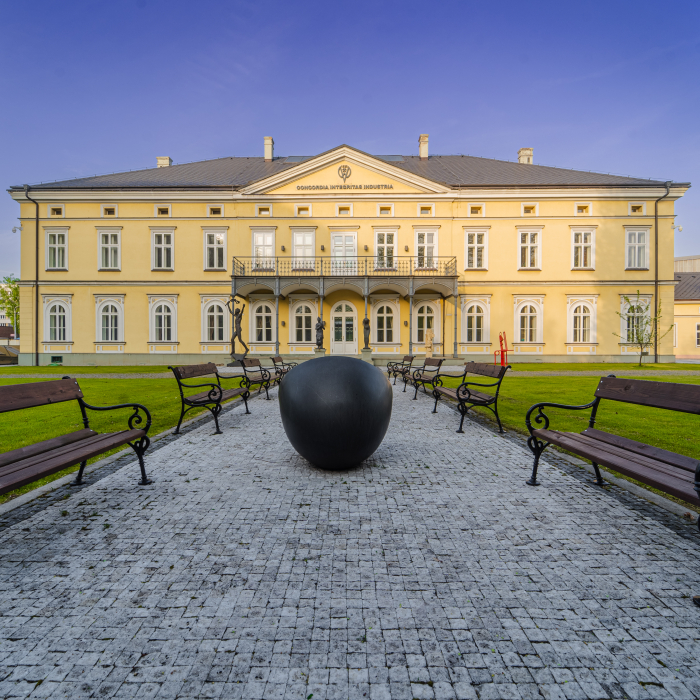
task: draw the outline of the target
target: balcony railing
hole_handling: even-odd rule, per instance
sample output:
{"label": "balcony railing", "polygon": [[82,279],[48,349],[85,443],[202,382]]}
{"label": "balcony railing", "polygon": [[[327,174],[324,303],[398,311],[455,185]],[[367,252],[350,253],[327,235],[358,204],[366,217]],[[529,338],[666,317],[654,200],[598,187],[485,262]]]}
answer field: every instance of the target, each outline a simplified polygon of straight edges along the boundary
{"label": "balcony railing", "polygon": [[432,276],[454,277],[458,275],[456,257],[408,256],[367,256],[344,257],[233,257],[233,277],[284,276],[296,277],[301,276]]}

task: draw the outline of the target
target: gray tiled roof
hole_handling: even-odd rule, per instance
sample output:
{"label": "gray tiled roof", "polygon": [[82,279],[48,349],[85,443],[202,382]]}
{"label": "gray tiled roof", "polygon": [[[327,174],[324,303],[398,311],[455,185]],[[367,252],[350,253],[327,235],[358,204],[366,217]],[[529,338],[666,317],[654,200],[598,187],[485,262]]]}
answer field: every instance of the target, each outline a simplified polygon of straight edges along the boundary
{"label": "gray tiled roof", "polygon": [[691,272],[689,273],[674,273],[674,279],[678,282],[675,288],[675,299],[678,300],[700,300],[700,272]]}
{"label": "gray tiled roof", "polygon": [[[662,181],[612,175],[490,159],[472,156],[436,155],[422,161],[418,156],[404,156],[388,155],[375,157],[403,170],[451,187],[508,186],[527,187],[558,186],[660,186]],[[178,165],[32,185],[32,189],[84,189],[155,188],[239,188],[298,165],[313,156],[292,156],[278,158],[266,163],[262,157],[229,157]]]}

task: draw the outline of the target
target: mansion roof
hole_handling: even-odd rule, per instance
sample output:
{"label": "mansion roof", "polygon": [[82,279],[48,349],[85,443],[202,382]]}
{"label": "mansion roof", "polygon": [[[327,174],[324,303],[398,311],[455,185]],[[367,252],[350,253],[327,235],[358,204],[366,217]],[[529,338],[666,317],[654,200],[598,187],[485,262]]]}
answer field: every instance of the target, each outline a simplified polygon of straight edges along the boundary
{"label": "mansion roof", "polygon": [[[384,155],[367,157],[379,159],[383,163],[451,188],[489,187],[656,187],[665,185],[663,181],[614,175],[460,155],[432,155],[425,160],[415,156]],[[32,185],[32,189],[139,189],[143,188],[186,189],[238,189],[282,172],[319,156],[289,156],[266,161],[261,157],[228,157],[196,162]],[[17,185],[9,191],[23,189]]]}
{"label": "mansion roof", "polygon": [[677,283],[675,287],[675,300],[700,300],[700,272],[691,272],[689,273],[675,273],[674,278]]}

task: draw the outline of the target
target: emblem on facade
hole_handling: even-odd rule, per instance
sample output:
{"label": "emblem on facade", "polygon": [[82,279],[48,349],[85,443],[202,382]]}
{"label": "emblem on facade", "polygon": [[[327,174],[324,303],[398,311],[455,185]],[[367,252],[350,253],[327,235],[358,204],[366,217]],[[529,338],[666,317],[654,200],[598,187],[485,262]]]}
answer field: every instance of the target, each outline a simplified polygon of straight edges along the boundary
{"label": "emblem on facade", "polygon": [[347,165],[343,165],[338,168],[338,174],[342,179],[344,183],[351,175],[351,168]]}

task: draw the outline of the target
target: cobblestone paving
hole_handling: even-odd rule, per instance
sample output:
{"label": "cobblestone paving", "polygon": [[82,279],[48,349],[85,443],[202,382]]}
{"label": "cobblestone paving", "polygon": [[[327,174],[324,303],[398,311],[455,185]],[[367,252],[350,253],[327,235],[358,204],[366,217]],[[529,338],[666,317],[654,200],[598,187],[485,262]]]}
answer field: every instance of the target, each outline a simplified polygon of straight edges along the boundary
{"label": "cobblestone paving", "polygon": [[700,612],[687,597],[700,591],[699,538],[681,536],[640,508],[544,462],[539,489],[525,486],[531,461],[521,442],[496,435],[491,428],[468,421],[463,435],[455,434],[455,413],[443,408],[435,416],[427,399],[396,392],[391,430],[377,453],[357,470],[331,474],[311,467],[293,451],[282,431],[276,398],[256,401],[249,417],[237,406],[223,417],[224,434],[216,437],[207,423],[153,452],[147,463],[155,484],[138,488],[136,467],[130,463],[74,495],[0,531],[0,697],[326,699],[410,700],[414,698],[700,698]]}

